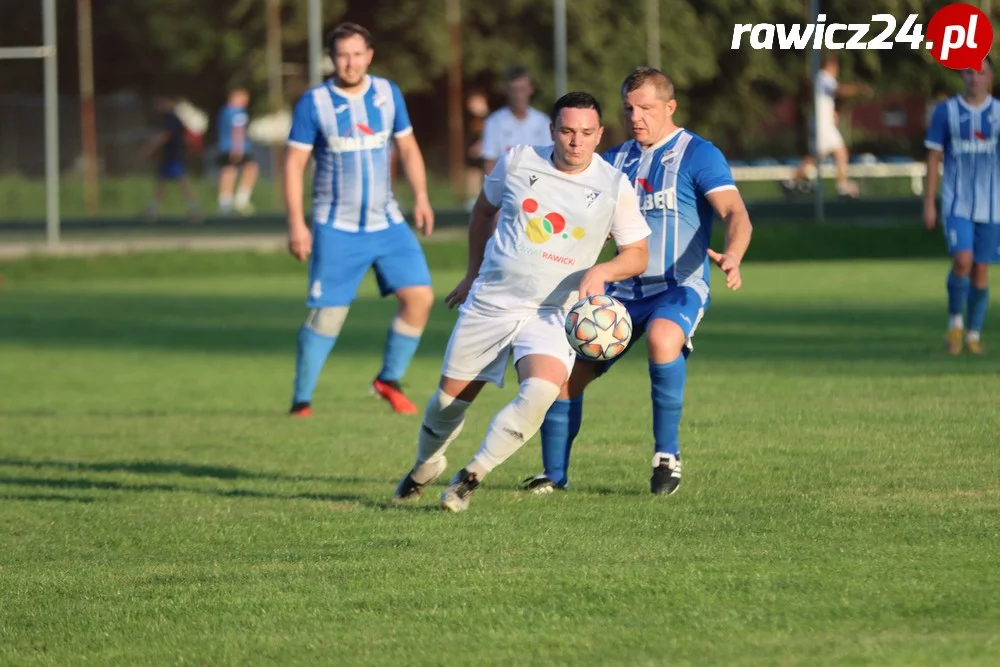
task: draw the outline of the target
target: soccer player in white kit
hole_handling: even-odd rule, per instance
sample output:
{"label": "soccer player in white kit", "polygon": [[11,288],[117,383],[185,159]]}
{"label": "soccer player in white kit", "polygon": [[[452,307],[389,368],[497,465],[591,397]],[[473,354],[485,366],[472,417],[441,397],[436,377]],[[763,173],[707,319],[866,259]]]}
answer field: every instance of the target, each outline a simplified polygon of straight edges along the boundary
{"label": "soccer player in white kit", "polygon": [[[624,174],[593,154],[602,137],[599,102],[587,93],[575,92],[560,97],[551,111],[553,146],[516,146],[504,155],[487,178],[474,208],[469,233],[469,258],[466,276],[446,298],[449,308],[462,304],[446,351],[439,388],[429,400],[419,434],[416,463],[396,488],[395,500],[416,500],[446,469],[445,449],[460,434],[467,408],[488,381],[502,388],[508,360],[512,358],[520,380],[517,396],[494,416],[476,456],[453,477],[441,497],[442,508],[457,512],[467,509],[471,495],[485,476],[534,436],[573,368],[576,355],[565,336],[564,321],[570,307],[583,297],[605,294],[606,284],[641,274],[647,266],[649,228],[641,212],[633,186]],[[594,265],[610,233],[619,250],[614,259]]]}

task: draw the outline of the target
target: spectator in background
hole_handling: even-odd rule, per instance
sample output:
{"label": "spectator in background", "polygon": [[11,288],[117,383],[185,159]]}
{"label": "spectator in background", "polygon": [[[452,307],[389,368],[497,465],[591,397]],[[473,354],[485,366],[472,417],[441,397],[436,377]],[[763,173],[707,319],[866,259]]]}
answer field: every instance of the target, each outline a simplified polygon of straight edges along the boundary
{"label": "spectator in background", "polygon": [[167,97],[157,97],[154,101],[154,107],[159,117],[160,131],[147,143],[142,152],[144,158],[149,159],[159,151],[159,159],[155,177],[155,185],[153,198],[148,205],[144,215],[148,221],[153,221],[157,218],[165,192],[167,181],[173,181],[177,183],[187,203],[188,218],[193,221],[201,221],[200,210],[196,195],[186,175],[186,147],[185,126],[175,111],[176,101]]}
{"label": "spectator in background", "polygon": [[507,105],[487,117],[484,126],[482,155],[485,173],[490,173],[497,161],[513,146],[522,145],[548,146],[553,144],[550,127],[550,120],[548,115],[530,106],[531,98],[534,93],[534,87],[528,70],[522,66],[513,66],[504,73],[505,91],[508,101]]}
{"label": "spectator in background", "polygon": [[466,130],[466,143],[468,147],[466,153],[466,210],[471,211],[482,185],[483,179],[483,135],[485,120],[489,113],[489,104],[485,93],[478,91],[471,92],[466,101],[467,120],[465,124]]}
{"label": "spectator in background", "polygon": [[[250,99],[249,91],[243,89],[236,89],[229,94],[228,103],[218,114],[218,127],[219,135],[218,144],[220,169],[218,203],[220,214],[228,215],[235,208],[238,213],[248,214],[254,212],[250,200],[258,172],[258,167],[252,155],[248,132],[249,121],[248,106]],[[237,189],[237,179],[241,166],[242,173]]]}
{"label": "spectator in background", "polygon": [[[848,173],[849,152],[838,127],[838,118],[836,104],[838,98],[851,97],[861,94],[870,94],[873,90],[866,84],[839,84],[837,78],[839,74],[839,63],[836,54],[828,53],[825,57],[815,85],[815,111],[813,118],[818,130],[818,142],[817,151],[820,161],[833,154],[836,168],[837,190],[838,195],[855,198],[859,196],[859,189],[857,183],[849,180]],[[801,162],[793,179],[784,182],[783,187],[787,190],[801,189],[799,184],[807,179],[807,169],[816,167],[813,155],[807,155]],[[813,140],[810,135],[810,148]]]}

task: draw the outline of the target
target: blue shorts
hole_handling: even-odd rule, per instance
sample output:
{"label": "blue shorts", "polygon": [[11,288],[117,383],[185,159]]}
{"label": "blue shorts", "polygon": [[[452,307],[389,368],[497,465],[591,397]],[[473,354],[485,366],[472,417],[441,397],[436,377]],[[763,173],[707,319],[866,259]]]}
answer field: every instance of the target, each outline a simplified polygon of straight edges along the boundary
{"label": "blue shorts", "polygon": [[306,304],[308,308],[348,306],[355,299],[359,285],[369,269],[373,267],[381,295],[386,296],[406,287],[431,285],[430,273],[419,241],[406,223],[399,223],[381,231],[355,233],[334,229],[328,224],[313,226],[313,246],[309,272],[309,294]]}
{"label": "blue shorts", "polygon": [[949,254],[953,256],[957,253],[972,251],[974,263],[1000,263],[1000,223],[975,223],[967,219],[952,217],[946,217],[944,221],[944,228]]}
{"label": "blue shorts", "polygon": [[[695,289],[685,286],[672,286],[663,292],[636,300],[622,302],[628,311],[632,321],[633,331],[628,347],[618,357],[602,363],[599,374],[603,374],[615,363],[626,355],[644,334],[654,319],[664,319],[676,323],[690,339],[709,305],[710,297],[704,301]],[[683,351],[686,358],[691,350],[690,344],[685,346]]]}
{"label": "blue shorts", "polygon": [[177,180],[181,178],[185,175],[186,169],[184,162],[180,161],[168,161],[160,164],[156,174],[160,179],[167,180]]}

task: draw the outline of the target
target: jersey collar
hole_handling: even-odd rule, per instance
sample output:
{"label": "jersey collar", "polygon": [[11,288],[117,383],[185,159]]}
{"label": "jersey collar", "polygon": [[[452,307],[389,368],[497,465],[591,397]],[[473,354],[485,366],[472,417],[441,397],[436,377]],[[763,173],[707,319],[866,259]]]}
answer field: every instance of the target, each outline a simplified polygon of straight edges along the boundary
{"label": "jersey collar", "polygon": [[646,149],[640,148],[641,152],[646,153],[652,153],[674,140],[685,128],[678,127],[666,137],[655,144]]}
{"label": "jersey collar", "polygon": [[350,93],[335,85],[334,84],[332,79],[329,85],[331,89],[337,94],[348,99],[362,99],[371,87],[372,83],[371,76],[366,74],[364,80],[364,87],[358,93]]}
{"label": "jersey collar", "polygon": [[956,95],[959,104],[971,112],[976,113],[981,112],[987,108],[993,101],[993,96],[987,96],[985,100],[978,106],[973,106],[967,102],[962,95]]}

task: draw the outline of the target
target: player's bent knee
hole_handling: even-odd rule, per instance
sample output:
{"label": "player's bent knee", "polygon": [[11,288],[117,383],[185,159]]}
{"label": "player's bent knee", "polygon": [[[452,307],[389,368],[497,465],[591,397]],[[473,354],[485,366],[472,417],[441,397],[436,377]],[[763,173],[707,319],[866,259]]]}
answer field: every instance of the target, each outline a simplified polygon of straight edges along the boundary
{"label": "player's bent knee", "polygon": [[953,272],[959,277],[964,277],[969,274],[973,266],[973,255],[971,251],[965,251],[964,250],[955,253],[953,257]]}
{"label": "player's bent knee", "polygon": [[515,406],[518,412],[529,424],[540,426],[546,414],[559,395],[560,391],[560,386],[547,380],[535,377],[529,377],[520,384],[518,395],[514,400]]}
{"label": "player's bent knee", "polygon": [[430,310],[433,304],[434,298],[433,289],[429,286],[413,286],[399,289],[396,293],[398,299],[405,307],[423,310]]}
{"label": "player's bent knee", "polygon": [[982,263],[976,262],[972,264],[971,271],[971,278],[972,282],[976,287],[981,288],[986,287],[988,283],[989,267],[988,263]]}
{"label": "player's bent knee", "polygon": [[578,359],[575,364],[568,380],[561,389],[559,399],[569,399],[576,398],[583,394],[587,386],[598,377],[601,367],[600,363],[589,361],[585,361]]}
{"label": "player's bent knee", "polygon": [[424,416],[424,426],[436,434],[452,433],[461,428],[464,422],[464,415],[470,403],[449,395],[439,389],[429,399]]}
{"label": "player's bent knee", "polygon": [[473,401],[478,395],[485,384],[485,381],[475,380],[463,380],[442,376],[439,385],[439,391],[455,399],[461,400],[468,403]]}
{"label": "player's bent knee", "polygon": [[305,326],[315,332],[323,336],[334,337],[338,336],[346,319],[350,307],[344,306],[337,307],[328,307],[312,309],[306,319]]}
{"label": "player's bent knee", "polygon": [[687,336],[682,328],[676,323],[670,320],[657,318],[653,321],[647,333],[647,342],[650,360],[657,364],[670,363],[680,356],[687,340]]}

